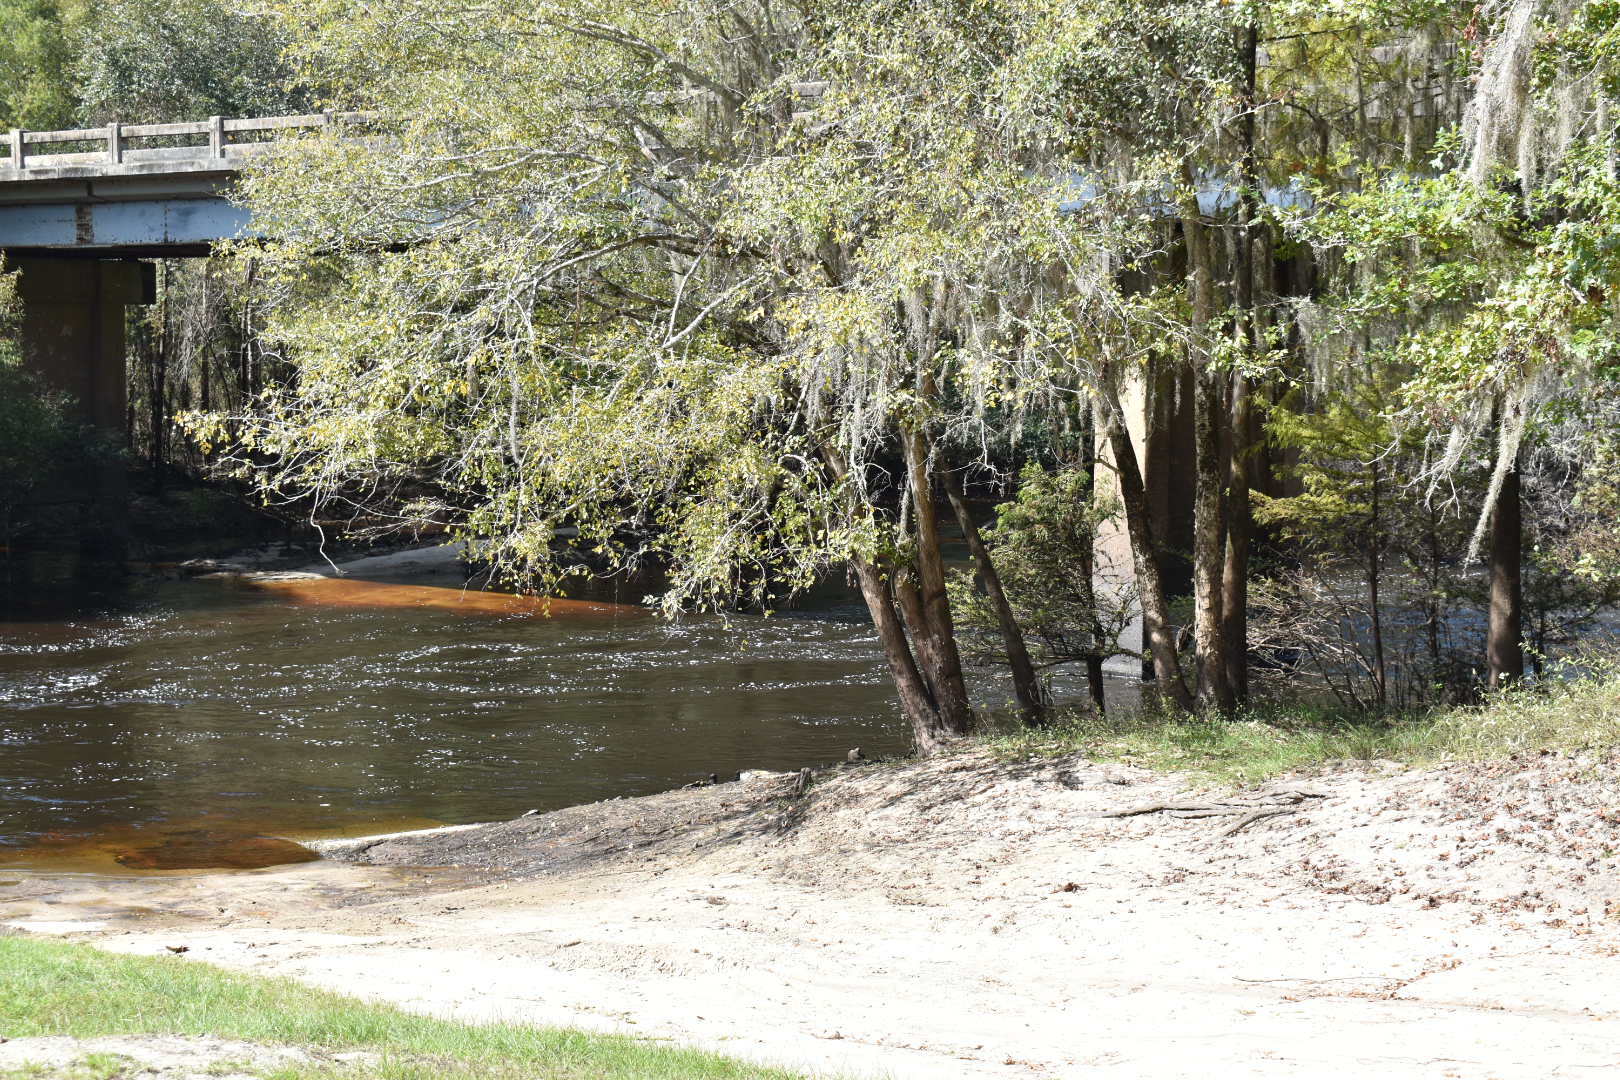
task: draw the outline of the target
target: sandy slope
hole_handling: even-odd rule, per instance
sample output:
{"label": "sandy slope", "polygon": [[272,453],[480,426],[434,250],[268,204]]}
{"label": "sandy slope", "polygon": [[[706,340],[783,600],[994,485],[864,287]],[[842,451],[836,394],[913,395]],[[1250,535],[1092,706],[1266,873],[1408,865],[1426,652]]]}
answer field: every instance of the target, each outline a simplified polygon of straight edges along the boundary
{"label": "sandy slope", "polygon": [[[1456,766],[1432,772],[1350,769],[1282,786],[1295,810],[1223,836],[1242,817],[1099,816],[1184,796],[1185,779],[1072,760],[1006,766],[974,752],[916,765],[869,765],[823,775],[799,798],[782,777],[598,804],[460,832],[358,845],[345,858],[395,866],[328,863],[242,874],[141,879],[119,895],[33,895],[8,908],[16,925],[96,916],[101,944],[142,953],[185,944],[191,957],[299,978],[448,1015],[566,1023],[712,1046],[736,1055],[867,1077],[1546,1077],[1620,1075],[1620,926],[1605,911],[1620,911],[1620,797],[1615,766],[1547,758],[1498,767]],[[431,877],[396,866],[450,861],[475,868]]]}

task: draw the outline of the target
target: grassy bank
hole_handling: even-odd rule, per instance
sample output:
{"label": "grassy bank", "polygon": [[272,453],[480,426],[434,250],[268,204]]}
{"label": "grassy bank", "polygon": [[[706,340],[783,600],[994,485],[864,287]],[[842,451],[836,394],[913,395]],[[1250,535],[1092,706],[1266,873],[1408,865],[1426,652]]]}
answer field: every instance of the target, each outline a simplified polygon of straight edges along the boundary
{"label": "grassy bank", "polygon": [[1620,672],[1606,671],[1495,695],[1479,705],[1377,715],[1359,714],[1305,705],[1276,704],[1252,710],[1233,720],[1212,720],[1146,710],[1102,718],[1081,714],[1063,717],[1050,729],[990,734],[985,740],[1000,756],[1016,758],[1080,753],[1097,760],[1120,761],[1155,769],[1190,772],[1218,784],[1252,784],[1276,775],[1342,761],[1384,760],[1417,765],[1453,760],[1493,760],[1525,753],[1608,753],[1620,747]]}
{"label": "grassy bank", "polygon": [[[436,1019],[309,988],[290,980],[240,975],[194,961],[123,956],[80,945],[23,937],[0,937],[0,1034],[9,1039],[37,1035],[190,1035],[301,1047],[329,1060],[233,1071],[275,1080],[578,1080],[605,1078],[629,1080],[791,1080],[798,1075],[690,1050],[662,1047],[631,1038],[515,1025],[471,1025]],[[5,1080],[43,1076],[88,1080],[129,1075],[116,1060],[88,1060],[69,1071],[0,1073]],[[331,1061],[329,1055],[351,1051],[371,1052],[376,1058],[349,1062]]]}

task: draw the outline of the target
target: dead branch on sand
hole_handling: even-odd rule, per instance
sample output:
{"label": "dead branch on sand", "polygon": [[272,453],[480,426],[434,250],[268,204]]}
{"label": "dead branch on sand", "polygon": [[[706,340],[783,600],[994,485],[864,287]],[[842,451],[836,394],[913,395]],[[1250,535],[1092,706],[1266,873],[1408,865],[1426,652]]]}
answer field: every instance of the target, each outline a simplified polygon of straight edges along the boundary
{"label": "dead branch on sand", "polygon": [[1230,836],[1264,819],[1296,813],[1305,808],[1309,801],[1325,798],[1325,794],[1315,791],[1290,788],[1259,792],[1247,798],[1214,801],[1194,800],[1158,801],[1101,813],[1100,818],[1119,818],[1159,813],[1178,818],[1239,817],[1238,821],[1222,831],[1221,836]]}

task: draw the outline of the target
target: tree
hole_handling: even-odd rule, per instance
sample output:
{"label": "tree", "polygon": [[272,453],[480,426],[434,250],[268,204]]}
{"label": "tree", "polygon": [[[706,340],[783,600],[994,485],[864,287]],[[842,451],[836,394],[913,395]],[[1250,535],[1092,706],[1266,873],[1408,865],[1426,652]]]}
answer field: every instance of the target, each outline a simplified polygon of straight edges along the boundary
{"label": "tree", "polygon": [[[1032,464],[1020,474],[1016,498],[999,506],[995,524],[984,533],[984,542],[999,573],[1014,616],[1034,646],[1034,660],[1043,668],[1069,663],[1084,664],[1093,708],[1100,713],[1105,709],[1103,665],[1112,657],[1137,655],[1120,645],[1138,607],[1134,588],[1099,589],[1099,578],[1121,580],[1123,568],[1096,564],[1098,529],[1119,512],[1116,501],[1093,493],[1093,479],[1084,468],[1070,467],[1051,472]],[[1000,638],[1000,618],[970,572],[961,569],[951,581],[952,600],[961,613],[961,623],[980,652],[1000,657],[1006,648]]]}
{"label": "tree", "polygon": [[80,30],[72,34],[72,60],[67,66],[78,101],[76,111],[81,122],[100,125],[114,120],[143,123],[201,119],[213,115],[245,117],[307,112],[311,96],[308,89],[294,85],[293,72],[281,58],[285,42],[272,20],[250,14],[223,0],[97,0]]}
{"label": "tree", "polygon": [[133,124],[198,119],[213,115],[263,115],[303,111],[310,100],[309,89],[293,85],[292,71],[280,58],[284,43],[273,21],[221,0],[3,0],[0,4],[0,109],[9,125],[38,130],[122,120]]}
{"label": "tree", "polygon": [[0,109],[6,126],[45,129],[65,126],[73,119],[77,103],[69,74],[73,53],[72,43],[74,27],[86,17],[89,5],[71,0],[3,0],[0,4]]}
{"label": "tree", "polygon": [[1613,240],[1620,213],[1620,190],[1614,173],[1615,131],[1607,118],[1620,71],[1620,5],[1527,3],[1486,6],[1476,85],[1460,137],[1442,141],[1430,175],[1390,171],[1359,191],[1324,196],[1332,209],[1317,219],[1337,236],[1334,246],[1362,270],[1347,309],[1399,342],[1392,358],[1411,376],[1405,391],[1411,415],[1427,422],[1441,448],[1425,478],[1435,489],[1456,470],[1472,440],[1484,430],[1495,444],[1494,465],[1467,556],[1472,560],[1490,538],[1491,595],[1487,653],[1491,686],[1515,680],[1523,673],[1521,590],[1522,524],[1519,471],[1522,448],[1540,413],[1594,379],[1606,379],[1616,350],[1613,319],[1620,266]]}
{"label": "tree", "polygon": [[[1400,417],[1405,377],[1386,356],[1361,354],[1354,370],[1337,370],[1333,385],[1313,393],[1301,386],[1267,409],[1266,432],[1272,443],[1295,457],[1289,472],[1298,493],[1257,497],[1256,520],[1287,545],[1301,567],[1267,590],[1268,621],[1293,621],[1297,637],[1334,638],[1340,667],[1364,669],[1368,693],[1353,690],[1347,676],[1334,687],[1340,698],[1374,710],[1411,707],[1447,687],[1449,627],[1456,601],[1467,585],[1452,552],[1467,538],[1460,511],[1430,499],[1413,478],[1423,470],[1427,430]],[[1460,497],[1475,495],[1480,477],[1458,471],[1453,489]],[[1315,630],[1310,615],[1286,612],[1291,603],[1325,608]],[[1272,647],[1314,647],[1273,633]],[[1357,581],[1362,589],[1359,601],[1343,595]],[[1329,662],[1316,665],[1326,680]]]}
{"label": "tree", "polygon": [[[920,746],[963,733],[972,721],[944,572],[939,521],[955,469],[979,461],[1029,414],[1080,388],[1111,394],[1123,372],[1095,362],[1093,329],[1160,318],[1122,293],[1115,269],[1158,246],[1154,199],[1164,169],[1121,168],[1093,199],[1076,200],[1076,177],[1128,127],[1167,140],[1206,84],[1184,80],[1163,111],[1138,109],[1164,71],[1165,40],[1230,39],[1199,24],[1215,4],[1135,5],[1084,15],[1065,2],[835,6],[801,18],[770,9],[685,3],[653,16],[612,5],[501,7],[455,16],[412,3],[383,15],[351,4],[310,0],[285,10],[298,55],[320,81],[381,113],[381,140],[322,140],[288,153],[249,186],[258,214],[283,240],[263,252],[274,339],[298,370],[246,424],[243,452],[275,463],[267,477],[281,496],[349,505],[373,522],[410,527],[435,521],[476,535],[509,574],[543,584],[560,570],[550,542],[557,525],[577,527],[598,566],[626,571],[655,561],[669,568],[668,607],[767,604],[833,565],[847,562],[861,585]],[[1109,91],[1080,99],[1065,89],[1084,85]],[[1029,673],[1019,694],[1034,711]]]}
{"label": "tree", "polygon": [[[252,185],[259,212],[286,241],[264,252],[273,339],[297,363],[297,378],[273,389],[244,429],[243,450],[275,462],[274,491],[405,528],[440,522],[477,539],[509,578],[544,586],[584,565],[552,547],[557,526],[578,528],[580,549],[605,573],[668,566],[667,608],[766,605],[846,558],[861,578],[921,747],[963,730],[969,719],[944,598],[926,444],[914,428],[901,446],[917,509],[903,538],[894,535],[865,443],[824,432],[797,361],[783,354],[781,292],[768,288],[769,255],[724,222],[737,163],[769,149],[793,121],[744,106],[777,75],[776,65],[800,27],[781,27],[769,9],[716,11],[696,2],[653,15],[610,5],[495,9],[445,25],[440,9],[411,4],[384,17],[341,4],[298,4],[290,14],[316,31],[303,39],[306,61],[342,74],[359,103],[384,107],[388,145],[334,141],[310,147]],[[906,597],[909,642],[893,601]]]}

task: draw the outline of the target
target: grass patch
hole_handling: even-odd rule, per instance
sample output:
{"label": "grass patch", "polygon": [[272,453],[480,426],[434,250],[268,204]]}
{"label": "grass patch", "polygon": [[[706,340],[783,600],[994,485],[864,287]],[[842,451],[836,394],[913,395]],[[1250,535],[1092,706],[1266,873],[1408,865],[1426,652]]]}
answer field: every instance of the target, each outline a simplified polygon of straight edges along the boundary
{"label": "grass patch", "polygon": [[1065,715],[1047,729],[999,731],[985,735],[984,742],[1000,756],[1009,759],[1080,754],[1094,760],[1119,761],[1157,770],[1189,772],[1215,785],[1245,786],[1276,776],[1338,762],[1384,760],[1417,766],[1451,760],[1490,760],[1537,752],[1608,753],[1620,746],[1620,671],[1606,670],[1541,683],[1495,695],[1479,705],[1380,715],[1358,714],[1301,704],[1275,704],[1253,709],[1232,720],[1209,720],[1170,711],[1141,710],[1100,718],[1087,713]]}
{"label": "grass patch", "polygon": [[0,1072],[0,1080],[120,1080],[130,1072],[130,1059],[119,1055],[101,1054],[92,1054],[66,1068],[54,1070],[38,1066]]}
{"label": "grass patch", "polygon": [[[473,1025],[432,1018],[312,988],[288,979],[241,975],[195,961],[117,955],[83,945],[14,936],[0,938],[0,1034],[10,1038],[38,1035],[187,1035],[295,1046],[326,1052],[367,1051],[380,1055],[377,1061],[268,1067],[245,1072],[272,1080],[324,1080],[341,1077],[356,1080],[672,1080],[802,1080],[801,1074],[750,1064],[699,1051],[653,1045],[635,1038],[508,1024]],[[4,1079],[43,1077],[97,1080],[109,1063],[90,1059],[67,1071],[0,1073]]]}

